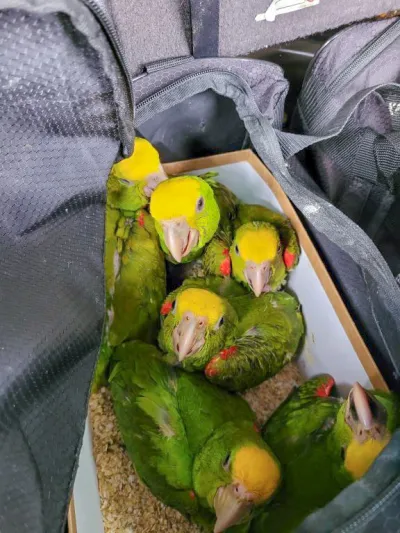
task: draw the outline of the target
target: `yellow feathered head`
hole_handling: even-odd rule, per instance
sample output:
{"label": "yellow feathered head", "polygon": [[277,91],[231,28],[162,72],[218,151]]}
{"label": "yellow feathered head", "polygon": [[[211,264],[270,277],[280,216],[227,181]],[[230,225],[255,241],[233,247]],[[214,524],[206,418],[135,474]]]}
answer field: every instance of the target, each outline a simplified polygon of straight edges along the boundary
{"label": "yellow feathered head", "polygon": [[190,261],[199,254],[215,233],[219,223],[220,215],[218,205],[215,199],[213,191],[209,184],[201,178],[196,176],[180,176],[168,180],[159,185],[152,195],[150,203],[150,212],[156,222],[157,231],[159,235],[162,248],[168,254],[178,263]]}
{"label": "yellow feathered head", "polygon": [[263,222],[248,222],[237,229],[230,251],[233,275],[237,280],[248,285],[256,296],[268,291],[268,285],[276,259],[281,257],[280,237],[278,231],[273,225]]}

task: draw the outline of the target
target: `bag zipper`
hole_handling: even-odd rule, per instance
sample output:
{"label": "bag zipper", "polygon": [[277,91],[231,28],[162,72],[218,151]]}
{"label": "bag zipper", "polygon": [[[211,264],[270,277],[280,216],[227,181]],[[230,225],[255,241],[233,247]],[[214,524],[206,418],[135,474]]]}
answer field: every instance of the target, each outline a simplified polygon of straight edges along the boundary
{"label": "bag zipper", "polygon": [[[100,6],[96,0],[82,0],[83,2],[90,10],[99,21],[107,36],[114,52],[125,82],[123,85],[123,90],[130,107],[131,120],[134,121],[134,101],[132,83],[131,77],[124,58],[120,41],[113,22],[107,12]],[[131,149],[131,146],[127,147],[127,139],[125,139],[123,143],[123,149]],[[124,157],[130,154],[124,153]]]}
{"label": "bag zipper", "polygon": [[[218,69],[205,69],[205,70],[185,76],[171,83],[143,100],[136,105],[136,115],[139,125],[141,124],[140,119],[138,116],[138,112],[144,107],[153,101],[186,83],[193,80],[212,74],[215,76],[227,76],[235,79],[239,81],[249,100],[249,105],[253,108],[253,112],[256,116],[261,114],[256,101],[251,93],[251,89],[247,81],[235,73]],[[150,116],[145,118],[151,118]]]}
{"label": "bag zipper", "polygon": [[354,520],[339,529],[335,530],[335,533],[350,533],[360,526],[363,526],[367,522],[372,519],[375,514],[381,509],[383,505],[393,497],[399,491],[400,487],[400,481],[396,481],[394,485],[380,499]]}
{"label": "bag zipper", "polygon": [[171,91],[183,84],[193,79],[195,79],[206,74],[227,74],[232,75],[239,79],[243,82],[243,80],[236,74],[227,71],[208,69],[196,73],[190,74],[173,82],[162,89],[151,95],[140,102],[136,105],[136,109],[139,110],[150,102]]}
{"label": "bag zipper", "polygon": [[[237,74],[233,72],[225,70],[208,68],[203,70],[202,71],[187,75],[171,83],[162,89],[151,95],[140,102],[136,106],[136,110],[139,110],[151,102],[167,93],[184,84],[190,81],[208,74],[221,75],[230,77],[235,79],[239,81],[241,86],[246,90],[246,84],[251,92],[251,88],[247,81]],[[258,112],[260,111],[254,97],[251,99],[256,107]],[[282,71],[278,65],[273,65],[275,66]]]}
{"label": "bag zipper", "polygon": [[[323,96],[323,103],[329,100],[332,94],[336,93],[343,88],[340,83],[341,82],[346,81],[346,72],[349,72],[353,65],[355,65],[363,53],[368,52],[376,41],[382,38],[390,32],[396,31],[396,27],[400,21],[396,21],[377,35],[369,42],[341,69],[337,73],[327,86],[325,86],[322,92]],[[309,64],[304,77],[301,93],[307,90],[312,71],[314,68],[317,61],[328,46],[337,38],[341,37],[354,28],[350,26],[332,37],[318,50]],[[305,119],[304,115],[301,109],[301,101],[297,107],[304,121]],[[392,43],[394,39],[381,50],[378,47],[378,55]],[[321,95],[321,89],[315,93],[314,98]],[[339,86],[334,88],[332,86],[338,82],[339,82]],[[309,102],[309,106],[315,105],[315,102]],[[321,104],[319,104],[319,109],[321,112]],[[308,120],[305,121],[308,125]]]}
{"label": "bag zipper", "polygon": [[318,49],[309,63],[304,76],[302,84],[302,89],[307,84],[311,75],[311,70],[314,68],[315,64],[320,57],[328,46],[337,38],[342,36],[349,31],[354,28],[351,26],[346,28],[332,36]]}

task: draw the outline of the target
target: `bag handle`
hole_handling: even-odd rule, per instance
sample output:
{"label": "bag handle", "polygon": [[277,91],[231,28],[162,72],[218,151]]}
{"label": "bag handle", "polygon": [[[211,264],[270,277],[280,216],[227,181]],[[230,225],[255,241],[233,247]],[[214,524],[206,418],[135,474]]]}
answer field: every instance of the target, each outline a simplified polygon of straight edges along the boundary
{"label": "bag handle", "polygon": [[219,0],[190,0],[192,36],[192,53],[195,58],[219,57]]}

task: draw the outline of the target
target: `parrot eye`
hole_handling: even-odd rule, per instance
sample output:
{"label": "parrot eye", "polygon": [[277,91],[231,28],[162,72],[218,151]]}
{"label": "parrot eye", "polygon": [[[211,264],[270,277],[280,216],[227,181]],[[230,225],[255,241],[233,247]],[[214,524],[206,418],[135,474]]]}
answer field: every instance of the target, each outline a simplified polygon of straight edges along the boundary
{"label": "parrot eye", "polygon": [[225,459],[222,466],[223,466],[224,470],[229,471],[230,467],[231,458],[231,454],[229,452]]}
{"label": "parrot eye", "polygon": [[238,256],[239,254],[239,249],[237,244],[235,247],[235,252]]}
{"label": "parrot eye", "polygon": [[221,317],[217,323],[215,327],[216,331],[217,330],[224,324],[224,316],[221,316]]}
{"label": "parrot eye", "polygon": [[121,183],[123,185],[130,187],[134,185],[132,182],[132,181],[127,180],[122,178],[118,178],[119,183]]}
{"label": "parrot eye", "polygon": [[203,210],[205,202],[203,197],[201,196],[198,200],[197,202],[196,209],[197,212],[201,212]]}
{"label": "parrot eye", "polygon": [[175,299],[172,303],[172,305],[171,312],[174,313],[175,313],[176,307],[176,301]]}
{"label": "parrot eye", "polygon": [[343,445],[341,448],[341,458],[343,462],[345,459],[345,448]]}

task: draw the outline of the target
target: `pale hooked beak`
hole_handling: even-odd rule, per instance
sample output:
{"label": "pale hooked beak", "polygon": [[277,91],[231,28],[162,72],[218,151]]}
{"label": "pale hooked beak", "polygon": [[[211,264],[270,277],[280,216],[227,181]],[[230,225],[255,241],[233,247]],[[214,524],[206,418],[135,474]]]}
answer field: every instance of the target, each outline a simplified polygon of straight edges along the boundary
{"label": "pale hooked beak", "polygon": [[269,261],[265,261],[260,264],[256,264],[255,262],[251,261],[247,261],[244,272],[245,277],[252,290],[256,297],[260,296],[263,292],[267,292],[271,289],[268,284],[270,276],[270,265]]}
{"label": "pale hooked beak", "polygon": [[191,228],[184,217],[180,217],[174,219],[166,220],[162,222],[164,237],[166,245],[172,256],[179,264],[183,257],[187,256],[197,244],[199,239],[199,232],[195,229]]}
{"label": "pale hooked beak", "polygon": [[349,399],[350,407],[352,403],[353,403],[358,419],[362,424],[366,430],[370,430],[374,423],[374,419],[370,403],[369,397],[367,393],[363,387],[356,381],[349,395]]}
{"label": "pale hooked beak", "polygon": [[146,184],[144,188],[144,192],[147,197],[150,198],[155,189],[158,185],[160,183],[163,181],[167,180],[167,177],[161,165],[160,166],[159,172],[152,174],[149,175],[146,180]]}
{"label": "pale hooked beak", "polygon": [[173,340],[174,350],[177,355],[180,362],[199,351],[203,346],[205,342],[205,328],[207,320],[205,317],[198,317],[190,312],[185,313],[180,322],[175,328],[173,332]]}
{"label": "pale hooked beak", "polygon": [[356,439],[361,443],[369,438],[383,442],[387,435],[387,430],[386,426],[387,420],[387,413],[385,407],[371,394],[362,387],[359,383],[355,383],[349,394],[346,407],[345,418],[346,422],[352,431]]}
{"label": "pale hooked beak", "polygon": [[214,528],[214,533],[221,533],[229,528],[238,524],[247,516],[248,516],[252,508],[252,502],[247,498],[242,498],[240,493],[245,493],[244,488],[233,484],[231,484],[224,487],[220,487],[215,495],[213,504],[217,519]]}

